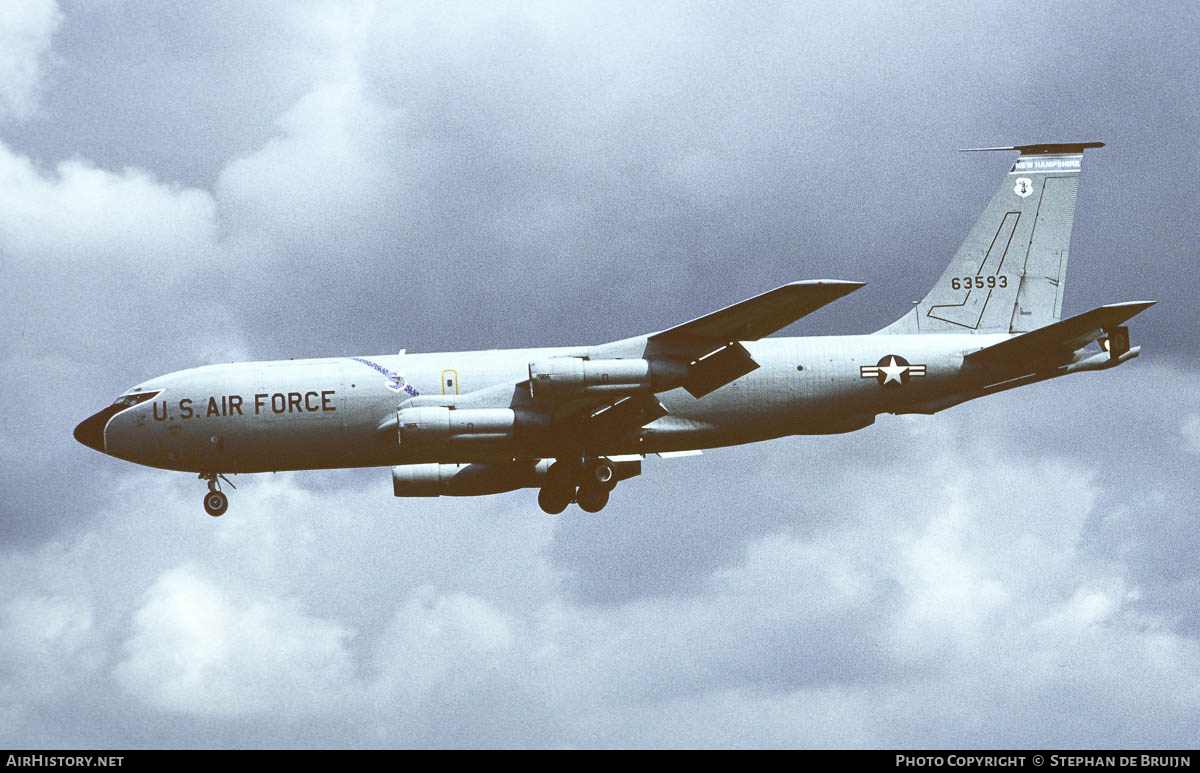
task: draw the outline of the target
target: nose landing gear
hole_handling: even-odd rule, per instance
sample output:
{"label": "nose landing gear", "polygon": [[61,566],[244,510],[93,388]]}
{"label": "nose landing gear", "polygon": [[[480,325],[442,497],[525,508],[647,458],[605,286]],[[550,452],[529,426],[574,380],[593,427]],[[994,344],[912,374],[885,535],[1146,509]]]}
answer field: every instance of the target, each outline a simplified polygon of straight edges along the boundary
{"label": "nose landing gear", "polygon": [[209,491],[204,498],[204,507],[209,516],[218,517],[226,511],[228,506],[228,498],[222,491]]}
{"label": "nose landing gear", "polygon": [[228,507],[228,497],[220,489],[220,480],[226,483],[235,490],[236,486],[220,473],[202,473],[197,477],[207,480],[209,490],[204,497],[204,509],[211,517],[218,517],[225,513]]}

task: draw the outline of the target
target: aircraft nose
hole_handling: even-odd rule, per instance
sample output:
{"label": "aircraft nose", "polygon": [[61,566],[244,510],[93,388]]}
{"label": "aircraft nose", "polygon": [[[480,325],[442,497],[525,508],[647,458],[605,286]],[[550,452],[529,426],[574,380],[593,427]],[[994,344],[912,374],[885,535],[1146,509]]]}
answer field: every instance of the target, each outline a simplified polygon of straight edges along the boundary
{"label": "aircraft nose", "polygon": [[74,431],[74,436],[77,441],[86,446],[105,454],[104,430],[108,420],[112,414],[106,409],[95,414],[77,425]]}

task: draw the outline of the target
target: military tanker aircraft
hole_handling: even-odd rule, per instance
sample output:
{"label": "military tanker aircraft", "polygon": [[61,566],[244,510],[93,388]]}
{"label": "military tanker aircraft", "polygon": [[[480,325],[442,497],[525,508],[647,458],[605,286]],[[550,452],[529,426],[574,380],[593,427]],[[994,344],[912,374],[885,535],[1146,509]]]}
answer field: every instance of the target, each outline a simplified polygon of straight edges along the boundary
{"label": "military tanker aircraft", "polygon": [[1074,211],[1084,151],[1104,144],[1089,142],[970,149],[1020,152],[1003,182],[932,290],[895,322],[868,336],[766,337],[863,285],[860,281],[820,280],[796,281],[668,329],[599,345],[547,348],[365,356],[209,365],[175,372],[140,383],[74,429],[78,442],[120,459],[165,469],[195,472],[209,484],[203,507],[215,517],[227,510],[226,474],[326,468],[390,466],[396,497],[475,496],[538,487],[541,509],[556,515],[575,502],[587,513],[602,510],[618,482],[639,474],[646,455],[673,456],[783,436],[844,433],[870,426],[878,414],[932,414],[968,400],[1064,375],[1111,368],[1139,356],[1124,323],[1154,301],[1116,303],[1060,320]]}

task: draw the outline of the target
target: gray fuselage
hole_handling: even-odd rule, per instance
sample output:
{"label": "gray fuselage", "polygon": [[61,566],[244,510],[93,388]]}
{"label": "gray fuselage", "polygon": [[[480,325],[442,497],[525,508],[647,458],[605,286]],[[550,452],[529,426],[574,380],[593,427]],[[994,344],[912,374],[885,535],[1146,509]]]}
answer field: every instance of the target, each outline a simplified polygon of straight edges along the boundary
{"label": "gray fuselage", "polygon": [[[116,457],[153,467],[198,472],[244,473],[303,469],[387,466],[433,462],[477,462],[553,457],[562,451],[562,439],[531,432],[492,442],[457,444],[401,443],[396,414],[402,404],[453,405],[460,407],[510,407],[529,411],[554,410],[531,398],[528,387],[530,362],[557,357],[640,358],[647,339],[641,337],[594,347],[499,350],[239,363],[191,368],[152,379],[127,392],[126,396],[158,392],[153,398],[114,412],[104,423],[101,450]],[[769,338],[743,344],[760,367],[698,399],[680,387],[656,394],[668,414],[600,446],[577,449],[593,455],[642,454],[733,445],[788,435],[841,433],[869,426],[878,413],[930,413],[976,396],[985,379],[964,363],[963,354],[1009,338],[1004,335],[866,335],[829,337]],[[892,376],[875,373],[894,356]]]}

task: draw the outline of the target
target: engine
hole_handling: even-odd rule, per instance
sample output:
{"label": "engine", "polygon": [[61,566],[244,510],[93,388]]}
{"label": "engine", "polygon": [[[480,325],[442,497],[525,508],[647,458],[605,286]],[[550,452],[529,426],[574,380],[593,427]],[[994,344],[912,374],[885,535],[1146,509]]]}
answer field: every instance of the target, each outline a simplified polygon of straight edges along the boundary
{"label": "engine", "polygon": [[401,445],[410,442],[436,445],[469,443],[478,444],[494,441],[509,441],[521,433],[536,430],[546,425],[546,417],[536,413],[505,408],[473,409],[457,409],[439,406],[422,406],[401,409],[397,415]]}
{"label": "engine", "polygon": [[[393,490],[396,497],[474,496],[502,493],[522,488],[537,488],[546,483],[548,471],[557,462],[553,459],[530,460],[492,463],[429,463],[392,466]],[[606,458],[601,460],[613,473],[612,483],[641,475],[641,460],[610,461]],[[597,459],[591,458],[576,465],[571,472],[564,473],[571,484],[570,492],[584,482],[584,477],[596,468]]]}
{"label": "engine", "polygon": [[657,392],[674,388],[682,384],[687,376],[687,364],[667,360],[623,359],[590,360],[577,357],[557,357],[529,363],[530,388],[533,398],[606,392],[623,393],[646,391]]}
{"label": "engine", "polygon": [[394,495],[398,497],[471,496],[508,492],[519,488],[538,487],[553,460],[481,464],[483,463],[442,464],[436,463],[401,465],[392,468]]}

